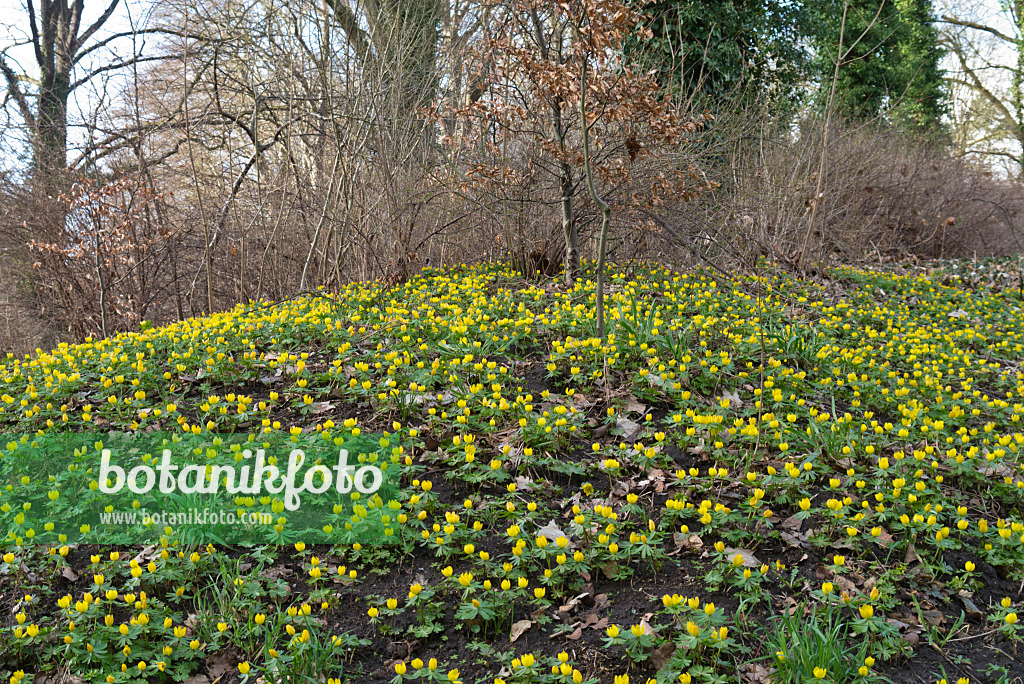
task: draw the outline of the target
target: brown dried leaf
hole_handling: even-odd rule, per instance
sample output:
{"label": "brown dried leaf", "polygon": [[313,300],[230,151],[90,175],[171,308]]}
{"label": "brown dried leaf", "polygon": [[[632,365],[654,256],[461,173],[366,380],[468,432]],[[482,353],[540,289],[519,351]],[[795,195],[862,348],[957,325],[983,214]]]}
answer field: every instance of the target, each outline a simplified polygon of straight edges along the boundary
{"label": "brown dried leaf", "polygon": [[513,643],[534,624],[532,620],[520,620],[513,624],[510,634],[510,643]]}
{"label": "brown dried leaf", "polygon": [[732,558],[739,553],[743,558],[743,567],[750,568],[759,568],[763,564],[754,556],[753,552],[746,549],[726,547],[724,551],[728,558]]}
{"label": "brown dried leaf", "polygon": [[685,535],[681,533],[677,532],[673,534],[673,539],[677,547],[678,548],[685,549],[697,553],[703,546],[703,541],[698,535],[694,534]]}
{"label": "brown dried leaf", "polygon": [[669,660],[676,650],[675,644],[671,641],[667,641],[650,654],[651,663],[656,671],[661,670]]}
{"label": "brown dried leaf", "polygon": [[785,519],[780,525],[784,528],[798,533],[801,528],[804,521],[795,515],[793,515]]}
{"label": "brown dried leaf", "polygon": [[208,675],[214,682],[235,668],[236,661],[233,655],[228,651],[219,651],[210,655],[207,660],[207,677]]}
{"label": "brown dried leaf", "polygon": [[629,395],[626,399],[626,402],[622,412],[626,414],[632,413],[643,414],[646,412],[646,405],[642,403],[633,395]]}

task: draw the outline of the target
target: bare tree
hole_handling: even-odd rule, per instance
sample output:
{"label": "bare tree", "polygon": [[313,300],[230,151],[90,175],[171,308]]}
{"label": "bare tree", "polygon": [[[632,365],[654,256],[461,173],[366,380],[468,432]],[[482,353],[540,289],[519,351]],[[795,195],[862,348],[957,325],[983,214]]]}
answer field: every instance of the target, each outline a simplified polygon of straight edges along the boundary
{"label": "bare tree", "polygon": [[[163,55],[145,55],[138,42],[132,44],[133,50],[117,49],[123,39],[155,33],[168,33],[167,28],[135,28],[125,31],[100,33],[118,10],[120,0],[112,0],[90,24],[83,24],[86,9],[85,0],[26,0],[24,19],[28,25],[28,39],[6,46],[0,53],[0,68],[6,83],[6,101],[15,105],[30,133],[32,156],[32,172],[35,184],[57,188],[67,167],[69,114],[69,102],[76,92],[96,85],[99,79],[130,66],[163,58]],[[8,54],[10,50],[24,44],[31,48],[38,76],[20,69]]]}
{"label": "bare tree", "polygon": [[966,153],[1006,160],[1018,177],[1024,175],[1024,1],[1000,2],[1000,12],[983,14],[980,7],[952,8],[941,17],[944,24],[943,41],[954,57],[956,67],[950,75],[951,83],[960,94],[954,103],[954,113],[963,124],[956,132],[960,146]]}

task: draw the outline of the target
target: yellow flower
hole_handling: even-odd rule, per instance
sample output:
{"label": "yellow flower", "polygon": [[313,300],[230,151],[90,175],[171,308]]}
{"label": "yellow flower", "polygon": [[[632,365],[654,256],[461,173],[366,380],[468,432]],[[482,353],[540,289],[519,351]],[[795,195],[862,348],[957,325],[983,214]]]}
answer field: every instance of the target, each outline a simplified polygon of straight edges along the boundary
{"label": "yellow flower", "polygon": [[244,675],[249,674],[250,670],[250,665],[247,661],[239,664],[238,667],[239,672]]}
{"label": "yellow flower", "polygon": [[819,667],[813,667],[813,675],[815,679],[824,679],[827,674],[827,669]]}

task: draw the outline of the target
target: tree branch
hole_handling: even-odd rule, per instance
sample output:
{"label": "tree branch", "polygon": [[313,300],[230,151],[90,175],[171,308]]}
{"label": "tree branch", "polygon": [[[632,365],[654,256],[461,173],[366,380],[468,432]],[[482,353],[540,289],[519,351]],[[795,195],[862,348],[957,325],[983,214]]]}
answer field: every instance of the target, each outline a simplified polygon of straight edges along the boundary
{"label": "tree branch", "polygon": [[34,6],[34,0],[27,0],[26,3],[29,16],[32,37],[32,41],[36,59],[38,64],[43,64],[44,59],[42,53],[39,33]]}
{"label": "tree branch", "polygon": [[86,49],[77,53],[75,57],[75,64],[79,63],[83,58],[119,39],[129,37],[152,34],[166,35],[180,38],[197,40],[209,43],[225,42],[229,39],[222,38],[218,40],[209,36],[186,33],[167,28],[151,28],[132,31],[119,32],[94,43]]}
{"label": "tree branch", "polygon": [[9,95],[13,97],[17,103],[22,115],[30,129],[35,129],[35,119],[30,105],[19,84],[19,75],[11,69],[4,58],[3,54],[0,54],[0,71],[2,71],[7,81]]}
{"label": "tree branch", "polygon": [[123,68],[137,64],[156,61],[163,61],[174,57],[161,55],[148,57],[137,56],[121,62],[106,65],[98,68],[90,72],[70,85],[69,91],[72,91],[83,85],[99,74]]}
{"label": "tree branch", "polygon": [[365,61],[370,51],[369,38],[366,33],[359,25],[359,21],[354,12],[345,4],[347,0],[325,0],[326,4],[332,11],[335,19],[345,34],[348,41],[356,51],[356,55],[361,61]]}
{"label": "tree branch", "polygon": [[946,15],[941,15],[941,22],[949,24],[977,30],[987,32],[1005,41],[1016,44],[1016,39],[992,27]]}
{"label": "tree branch", "polygon": [[957,58],[965,75],[970,78],[970,82],[952,78],[950,81],[967,87],[982,95],[997,109],[1002,116],[1006,124],[1016,137],[1020,137],[1020,125],[1003,102],[983,84],[978,76],[968,63],[967,59],[959,45],[955,41],[951,41],[951,47],[954,54]]}
{"label": "tree branch", "polygon": [[[112,0],[111,3],[103,13],[82,35],[75,39],[72,47],[71,54],[74,55],[106,22],[113,14],[120,0]],[[84,0],[79,0],[80,5]]]}

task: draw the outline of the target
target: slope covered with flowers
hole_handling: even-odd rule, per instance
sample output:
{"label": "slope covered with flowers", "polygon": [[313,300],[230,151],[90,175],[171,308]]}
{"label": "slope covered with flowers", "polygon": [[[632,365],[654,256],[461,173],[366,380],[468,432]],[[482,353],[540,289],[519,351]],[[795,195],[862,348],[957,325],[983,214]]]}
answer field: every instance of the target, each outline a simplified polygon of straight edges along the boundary
{"label": "slope covered with flowers", "polygon": [[[284,674],[354,681],[658,682],[774,681],[899,681],[910,666],[935,680],[1023,670],[1015,659],[1024,557],[1022,446],[1024,442],[1024,300],[998,278],[952,275],[954,267],[900,274],[841,268],[813,281],[770,270],[736,279],[636,265],[610,277],[608,340],[595,339],[593,285],[530,281],[500,265],[425,272],[394,288],[362,282],[333,295],[242,306],[228,312],[0,363],[0,422],[5,430],[0,517],[6,538],[0,573],[4,614],[0,635],[0,674],[18,681],[59,667],[92,681],[167,681],[195,676],[280,681]],[[27,467],[26,455],[56,433],[152,430],[213,439],[229,434],[328,439],[374,434],[381,461],[397,470],[397,489],[362,501],[329,526],[338,543],[313,546],[282,522],[277,544],[230,548],[192,544],[181,529],[167,528],[158,544],[109,546],[101,535],[70,545],[57,518],[75,513],[62,488],[62,456],[42,474]],[[370,542],[352,542],[346,531],[371,530]],[[46,495],[48,508],[25,505],[31,495]]]}

